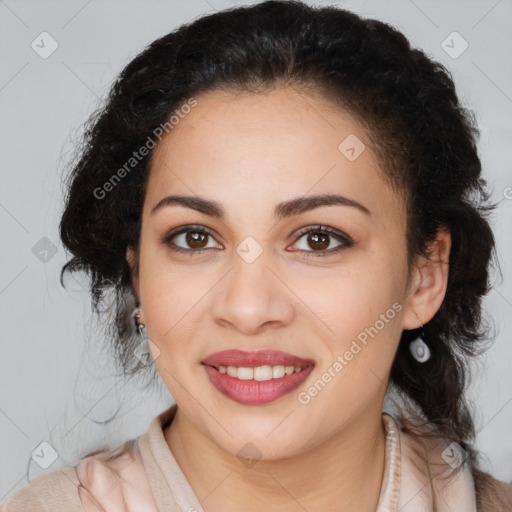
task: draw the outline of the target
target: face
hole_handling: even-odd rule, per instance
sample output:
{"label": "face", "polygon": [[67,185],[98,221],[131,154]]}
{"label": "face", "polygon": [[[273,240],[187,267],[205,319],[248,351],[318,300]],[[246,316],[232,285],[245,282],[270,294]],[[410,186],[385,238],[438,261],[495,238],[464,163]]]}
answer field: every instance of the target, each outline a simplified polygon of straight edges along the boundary
{"label": "face", "polygon": [[[313,447],[345,429],[358,427],[371,415],[380,413],[389,373],[402,330],[417,327],[409,315],[404,204],[385,182],[367,136],[355,119],[320,98],[284,88],[263,94],[216,91],[196,96],[197,104],[156,147],[143,208],[138,274],[133,278],[142,306],[142,314],[159,373],[187,421],[223,449],[235,454],[248,442],[255,444],[264,459],[290,456]],[[180,195],[183,200],[164,199]]]}

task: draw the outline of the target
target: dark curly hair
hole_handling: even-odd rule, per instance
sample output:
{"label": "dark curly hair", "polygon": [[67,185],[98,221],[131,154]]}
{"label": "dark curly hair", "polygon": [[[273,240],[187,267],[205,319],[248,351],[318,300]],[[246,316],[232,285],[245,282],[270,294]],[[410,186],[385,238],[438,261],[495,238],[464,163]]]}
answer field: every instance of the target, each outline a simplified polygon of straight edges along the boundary
{"label": "dark curly hair", "polygon": [[474,426],[465,397],[469,356],[476,354],[489,331],[482,314],[482,298],[490,289],[489,267],[495,252],[495,240],[486,216],[496,205],[490,203],[476,145],[478,133],[474,115],[460,104],[450,72],[418,49],[412,48],[405,36],[388,24],[333,7],[313,7],[298,1],[268,1],[250,6],[238,7],[201,17],[154,41],[126,66],[111,89],[106,103],[91,116],[69,176],[68,191],[60,228],[61,239],[73,256],[61,270],[61,283],[65,272],[84,270],[89,273],[93,307],[97,313],[110,290],[114,292],[112,305],[105,310],[110,320],[110,332],[125,375],[132,375],[140,369],[139,361],[132,356],[137,340],[130,312],[135,304],[130,271],[125,258],[127,247],[138,248],[142,208],[152,151],[141,157],[125,177],[112,185],[105,200],[97,193],[155,133],[155,128],[168,122],[171,115],[197,95],[210,90],[261,91],[282,85],[321,95],[354,116],[364,126],[389,184],[403,197],[407,208],[407,252],[410,264],[414,255],[429,256],[429,248],[440,228],[449,228],[452,239],[447,290],[441,307],[423,329],[433,355],[427,363],[417,364],[408,354],[408,342],[418,334],[417,330],[404,331],[391,372],[391,385],[410,406],[411,415],[431,425],[438,436],[458,442],[475,460],[471,442],[475,438]]}

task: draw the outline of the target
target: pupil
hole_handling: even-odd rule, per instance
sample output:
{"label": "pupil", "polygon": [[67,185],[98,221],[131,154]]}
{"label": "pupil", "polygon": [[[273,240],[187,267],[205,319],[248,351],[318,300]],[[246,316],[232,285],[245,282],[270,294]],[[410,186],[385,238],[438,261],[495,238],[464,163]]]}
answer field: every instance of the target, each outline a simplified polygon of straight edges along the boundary
{"label": "pupil", "polygon": [[188,232],[187,235],[186,240],[187,238],[187,243],[192,247],[202,247],[201,241],[203,241],[204,243],[205,236],[204,234],[196,232]]}
{"label": "pupil", "polygon": [[[327,236],[328,235],[317,233],[310,235],[309,240],[311,242],[318,247],[315,247],[319,249],[324,249],[328,247]],[[323,243],[318,240],[323,239]]]}

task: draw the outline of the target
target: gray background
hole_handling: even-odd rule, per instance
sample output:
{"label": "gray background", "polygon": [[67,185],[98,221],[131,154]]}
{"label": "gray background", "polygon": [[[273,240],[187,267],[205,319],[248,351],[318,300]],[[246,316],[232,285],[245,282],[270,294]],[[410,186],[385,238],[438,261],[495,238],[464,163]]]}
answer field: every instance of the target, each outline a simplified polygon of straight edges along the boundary
{"label": "gray background", "polygon": [[[0,220],[2,240],[0,280],[1,349],[0,366],[0,503],[37,475],[75,463],[77,457],[105,443],[118,444],[145,431],[151,419],[173,401],[164,388],[141,391],[141,384],[112,378],[112,365],[103,347],[102,336],[93,323],[85,280],[76,275],[65,290],[59,284],[59,270],[67,259],[57,233],[62,204],[62,176],[85,118],[98,106],[118,72],[148,43],[196,16],[245,2],[218,0],[117,1],[93,0],[42,1],[0,0],[1,64],[0,68],[1,154]],[[512,383],[510,334],[512,330],[511,219],[512,205],[511,143],[512,91],[512,4],[511,0],[451,1],[404,0],[383,2],[375,1],[309,2],[320,5],[336,4],[390,23],[402,30],[411,42],[448,66],[453,74],[462,101],[475,109],[481,131],[480,150],[486,178],[494,191],[493,199],[502,201],[495,215],[494,226],[503,273],[503,282],[495,275],[495,287],[484,303],[496,326],[496,342],[476,366],[470,393],[476,409],[477,445],[484,454],[484,468],[500,478],[512,480]],[[31,459],[32,452],[45,440],[57,451],[58,457],[46,470]],[[440,45],[455,30],[470,44],[466,51],[454,59]],[[32,47],[32,40],[42,46],[40,35],[45,30],[58,44],[57,50],[44,60]],[[452,53],[460,51],[463,41],[454,39]],[[117,411],[117,419],[106,425],[100,424]],[[49,51],[51,41],[45,36],[44,51]]]}

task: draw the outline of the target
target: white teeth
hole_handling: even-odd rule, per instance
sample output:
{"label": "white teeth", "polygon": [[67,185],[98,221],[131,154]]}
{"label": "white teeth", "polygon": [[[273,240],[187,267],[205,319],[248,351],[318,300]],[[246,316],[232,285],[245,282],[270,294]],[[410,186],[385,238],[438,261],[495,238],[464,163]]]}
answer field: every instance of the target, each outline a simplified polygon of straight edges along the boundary
{"label": "white teeth", "polygon": [[281,365],[276,366],[272,367],[272,377],[275,378],[280,378],[284,376],[285,374],[285,367]]}
{"label": "white teeth", "polygon": [[237,375],[238,379],[243,380],[249,380],[253,379],[255,373],[253,368],[247,367],[239,367],[237,370]]}
{"label": "white teeth", "polygon": [[254,368],[254,378],[256,381],[260,381],[271,380],[273,377],[273,367],[266,365],[265,366],[261,366],[257,367]]}
{"label": "white teeth", "polygon": [[283,377],[286,375],[291,375],[295,373],[299,373],[302,369],[302,367],[287,366],[281,365],[272,366],[268,365],[262,365],[264,366],[251,367],[219,366],[217,370],[221,373],[227,374],[228,376],[237,378],[241,380],[248,380],[265,381],[273,379],[278,379]]}

